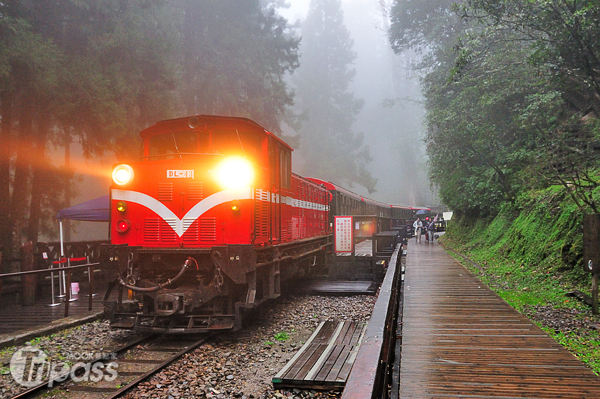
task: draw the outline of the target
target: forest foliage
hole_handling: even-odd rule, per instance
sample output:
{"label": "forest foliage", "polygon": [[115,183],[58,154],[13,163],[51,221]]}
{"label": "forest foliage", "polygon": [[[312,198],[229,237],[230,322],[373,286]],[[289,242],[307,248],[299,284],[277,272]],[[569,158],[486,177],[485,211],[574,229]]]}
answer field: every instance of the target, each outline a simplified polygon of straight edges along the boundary
{"label": "forest foliage", "polygon": [[[251,118],[275,134],[282,135],[284,126],[298,127],[298,116],[289,110],[295,102],[293,89],[288,85],[289,77],[300,65],[299,48],[301,37],[277,11],[286,3],[281,0],[115,0],[7,0],[0,4],[0,244],[6,258],[24,241],[37,241],[38,235],[56,230],[54,215],[76,195],[76,189],[71,189],[78,171],[50,158],[52,151],[67,153],[71,143],[77,143],[86,158],[101,157],[108,153],[120,160],[135,158],[139,149],[138,131],[159,120],[195,114],[218,114]],[[369,159],[357,134],[348,142],[340,138],[346,152],[359,151],[363,156],[357,166],[346,162],[343,171],[354,170],[351,179],[373,183],[364,176],[364,165]],[[345,76],[331,75],[328,79],[341,78],[341,84],[335,93],[344,96],[338,118],[352,117],[360,102],[343,93]],[[323,136],[333,134],[329,128],[318,133]],[[339,65],[343,69],[348,60],[344,58]]]}
{"label": "forest foliage", "polygon": [[600,68],[600,43],[597,39],[600,34],[600,2],[596,0],[575,1],[571,0],[468,0],[464,1],[436,0],[424,1],[396,0],[392,9],[391,44],[397,54],[413,48],[422,53],[420,68],[427,113],[425,141],[429,158],[429,172],[432,183],[438,187],[442,202],[459,214],[475,217],[496,216],[505,204],[518,205],[518,198],[532,189],[544,189],[557,184],[562,186],[583,212],[598,212],[598,204],[591,192],[600,185],[599,156]]}

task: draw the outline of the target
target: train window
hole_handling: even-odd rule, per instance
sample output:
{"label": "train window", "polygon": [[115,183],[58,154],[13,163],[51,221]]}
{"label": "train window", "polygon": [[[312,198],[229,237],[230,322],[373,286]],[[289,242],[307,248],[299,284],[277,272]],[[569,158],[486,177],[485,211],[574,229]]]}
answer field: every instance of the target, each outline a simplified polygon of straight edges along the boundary
{"label": "train window", "polygon": [[253,160],[258,160],[261,148],[261,137],[255,133],[242,131],[235,129],[228,129],[226,130],[214,130],[212,134],[213,150],[217,153],[225,155],[237,155],[250,157]]}
{"label": "train window", "polygon": [[268,151],[269,159],[268,157],[269,161],[268,167],[270,172],[270,179],[272,184],[275,184],[277,177],[276,163],[277,160],[276,155],[277,157],[276,149],[272,142],[272,140],[270,137]]}
{"label": "train window", "polygon": [[283,188],[287,189],[291,188],[291,153],[288,149],[280,148],[280,156],[281,178],[281,184]]}
{"label": "train window", "polygon": [[184,131],[182,132],[175,132],[154,136],[149,139],[149,155],[154,158],[157,157],[167,159],[171,159],[183,154],[194,154],[207,151],[208,145],[208,138],[206,134],[201,134],[199,138],[198,132],[192,131]]}
{"label": "train window", "polygon": [[207,132],[198,132],[198,149],[200,153],[207,153],[210,151],[209,142],[209,133]]}

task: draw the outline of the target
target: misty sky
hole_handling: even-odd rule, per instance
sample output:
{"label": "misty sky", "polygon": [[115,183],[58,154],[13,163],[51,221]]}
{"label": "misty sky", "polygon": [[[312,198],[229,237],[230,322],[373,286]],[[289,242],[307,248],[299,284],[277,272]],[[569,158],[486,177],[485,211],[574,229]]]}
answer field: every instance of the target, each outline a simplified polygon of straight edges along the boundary
{"label": "misty sky", "polygon": [[[357,73],[351,88],[355,97],[365,100],[364,106],[354,126],[354,131],[364,133],[366,143],[370,148],[373,159],[369,168],[373,176],[378,179],[377,192],[369,195],[361,186],[355,186],[351,189],[358,193],[383,202],[407,205],[433,205],[435,201],[429,187],[425,169],[424,148],[420,140],[423,134],[421,121],[423,112],[419,104],[418,78],[413,76],[405,65],[405,57],[396,55],[392,52],[387,37],[387,22],[384,17],[379,0],[342,0],[345,25],[351,33],[357,58],[354,65]],[[398,135],[409,138],[418,148],[417,158],[421,161],[418,176],[405,176],[398,155],[401,151],[399,147],[407,139],[397,140]],[[309,8],[310,0],[288,0],[290,8],[280,10],[281,15],[285,17],[292,23],[305,18]],[[411,98],[410,105],[406,102],[399,104],[393,108],[385,108],[382,102],[399,98]],[[420,183],[418,189],[406,190],[406,180],[416,180]],[[301,163],[302,149],[294,153],[296,163]],[[385,2],[391,5],[391,0]]]}

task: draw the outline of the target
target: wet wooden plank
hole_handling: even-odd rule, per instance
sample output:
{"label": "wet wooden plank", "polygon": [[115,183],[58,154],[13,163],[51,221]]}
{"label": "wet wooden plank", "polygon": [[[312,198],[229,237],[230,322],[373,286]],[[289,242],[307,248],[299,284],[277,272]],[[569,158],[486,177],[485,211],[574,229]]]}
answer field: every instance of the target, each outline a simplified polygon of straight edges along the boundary
{"label": "wet wooden plank", "polygon": [[399,397],[414,397],[532,398],[600,398],[600,378],[576,358],[539,328],[512,308],[437,245],[411,245],[408,250],[406,271]]}
{"label": "wet wooden plank", "polygon": [[315,330],[311,336],[304,345],[292,358],[278,373],[274,378],[277,379],[281,379],[291,374],[294,374],[298,371],[292,371],[293,367],[298,364],[304,364],[311,354],[304,350],[303,351],[304,347],[310,347],[313,343],[315,339],[325,324],[325,322],[321,322]]}
{"label": "wet wooden plank", "polygon": [[[318,374],[314,378],[315,380],[319,380],[323,381],[327,380],[327,377],[333,369],[334,366],[341,357],[340,355],[344,352],[345,355],[347,355],[347,352],[345,352],[345,345],[336,345],[332,350],[323,364],[319,369]],[[330,380],[334,380],[338,377],[336,372],[336,376],[329,379]]]}
{"label": "wet wooden plank", "polygon": [[377,289],[377,284],[373,283],[373,281],[363,281],[359,280],[357,281],[335,280],[313,280],[304,289],[304,291],[316,294],[345,295],[374,295]]}
{"label": "wet wooden plank", "polygon": [[326,381],[331,382],[341,381],[345,381],[347,377],[340,376],[342,369],[348,360],[348,358],[351,354],[351,350],[345,345],[340,346],[340,352],[335,362],[331,366],[328,373],[322,378]]}
{"label": "wet wooden plank", "polygon": [[310,389],[342,389],[345,383],[359,347],[361,335],[366,328],[366,323],[353,321],[328,321],[322,323],[308,341],[272,380],[275,388],[291,388],[298,387]]}

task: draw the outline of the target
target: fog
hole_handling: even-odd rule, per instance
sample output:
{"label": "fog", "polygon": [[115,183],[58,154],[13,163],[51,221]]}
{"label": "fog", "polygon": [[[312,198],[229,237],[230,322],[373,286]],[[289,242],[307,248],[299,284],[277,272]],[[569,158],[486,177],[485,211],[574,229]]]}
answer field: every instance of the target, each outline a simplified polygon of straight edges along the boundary
{"label": "fog", "polygon": [[[435,204],[435,198],[431,191],[427,177],[425,151],[422,141],[424,112],[422,108],[417,75],[410,69],[410,55],[394,55],[387,38],[388,20],[386,13],[392,2],[391,0],[342,0],[344,22],[351,34],[357,56],[355,63],[356,75],[350,89],[356,98],[364,99],[364,105],[354,125],[354,131],[364,133],[364,142],[369,148],[373,159],[369,166],[372,176],[378,179],[377,192],[370,194],[363,187],[356,185],[351,189],[357,193],[382,202],[414,206],[430,206]],[[310,1],[305,0],[289,0],[289,8],[280,10],[281,14],[291,22],[301,24],[307,13]],[[294,162],[302,163],[302,153],[308,149],[302,148],[294,152]]]}
{"label": "fog", "polygon": [[[351,34],[357,56],[355,63],[356,75],[350,89],[356,98],[364,99],[364,105],[354,125],[354,131],[364,133],[364,143],[369,147],[373,161],[368,165],[372,176],[378,180],[375,193],[369,194],[365,188],[354,184],[351,190],[365,196],[382,202],[412,206],[431,206],[436,204],[436,199],[431,191],[427,177],[425,151],[422,141],[423,131],[423,114],[417,76],[409,67],[410,55],[395,55],[391,50],[387,37],[388,22],[382,3],[391,6],[392,0],[342,0],[344,22]],[[71,203],[76,204],[108,193],[110,182],[110,166],[115,160],[107,156],[98,164],[82,161],[81,175],[86,175],[85,170],[106,170],[105,176],[89,176],[80,180],[77,189],[79,194]],[[71,238],[76,240],[103,239],[107,237],[106,223],[70,222],[74,228]],[[289,7],[279,12],[291,22],[300,24],[308,12],[309,0],[288,0]],[[301,148],[294,152],[294,165],[302,164],[302,153],[310,149]],[[73,159],[78,158],[78,148],[74,143],[71,149]],[[56,156],[59,160],[64,156],[59,148]]]}

